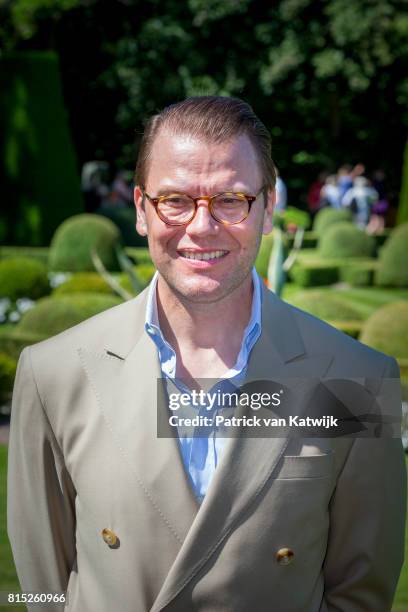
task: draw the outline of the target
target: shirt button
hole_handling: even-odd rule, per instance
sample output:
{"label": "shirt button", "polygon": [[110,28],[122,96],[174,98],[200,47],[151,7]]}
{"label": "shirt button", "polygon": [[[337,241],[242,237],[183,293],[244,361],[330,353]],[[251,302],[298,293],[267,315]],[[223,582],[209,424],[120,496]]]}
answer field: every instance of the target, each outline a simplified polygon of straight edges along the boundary
{"label": "shirt button", "polygon": [[118,540],[118,538],[116,534],[111,530],[105,527],[102,531],[102,535],[104,542],[110,546],[115,546]]}
{"label": "shirt button", "polygon": [[293,550],[290,549],[285,547],[278,550],[276,554],[276,558],[277,562],[281,565],[287,565],[291,563],[294,559],[294,554]]}

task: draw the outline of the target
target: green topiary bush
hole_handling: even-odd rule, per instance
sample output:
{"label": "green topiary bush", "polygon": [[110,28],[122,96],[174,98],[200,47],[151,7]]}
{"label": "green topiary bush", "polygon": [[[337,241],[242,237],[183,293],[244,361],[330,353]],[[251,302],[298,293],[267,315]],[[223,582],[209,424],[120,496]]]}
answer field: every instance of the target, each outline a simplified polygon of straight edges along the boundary
{"label": "green topiary bush", "polygon": [[75,325],[88,318],[122,302],[122,300],[116,296],[91,293],[78,293],[75,294],[51,297],[47,297],[39,300],[35,307],[25,313],[17,326],[17,330],[47,337],[54,335],[66,329]]}
{"label": "green topiary bush", "polygon": [[375,272],[378,266],[377,260],[373,259],[366,261],[362,260],[361,263],[352,261],[354,262],[347,263],[340,267],[340,280],[354,286],[360,287],[373,285],[374,277]]}
{"label": "green topiary bush", "polygon": [[0,352],[0,399],[2,400],[6,399],[8,395],[12,392],[13,388],[14,380],[16,372],[17,362],[16,360],[5,353]]}
{"label": "green topiary bush", "polygon": [[408,300],[388,304],[377,310],[368,318],[363,327],[360,338],[362,342],[372,347],[398,359],[408,359]]}
{"label": "green topiary bush", "polygon": [[19,298],[26,297],[34,300],[48,294],[50,290],[46,267],[38,261],[24,257],[7,258],[0,261],[0,297],[7,297],[13,301]]}
{"label": "green topiary bush", "polygon": [[395,229],[380,251],[378,270],[375,279],[375,284],[380,286],[401,287],[408,287],[408,273],[407,256],[408,234],[408,223],[405,223]]}
{"label": "green topiary bush", "polygon": [[307,290],[297,292],[289,301],[295,306],[327,321],[333,322],[342,321],[354,322],[362,320],[362,316],[360,312],[334,292],[321,291],[323,290]]}
{"label": "green topiary bush", "polygon": [[337,282],[338,278],[338,266],[331,263],[319,262],[297,262],[290,271],[290,276],[294,283],[301,287],[307,287],[329,285]]}
{"label": "green topiary bush", "polygon": [[109,270],[114,271],[119,269],[115,249],[121,242],[120,231],[113,222],[98,215],[85,214],[72,217],[63,222],[56,231],[51,242],[49,264],[52,271],[68,271],[72,272],[95,271],[91,256],[92,249],[96,250],[105,267]]}
{"label": "green topiary bush", "polygon": [[23,257],[38,261],[44,265],[48,270],[48,265],[49,247],[35,247],[13,246],[0,246],[0,260],[8,258]]}
{"label": "green topiary bush", "polygon": [[373,237],[368,235],[363,231],[350,223],[346,222],[341,222],[329,227],[319,241],[319,255],[323,257],[332,258],[369,257],[373,255],[375,248],[375,241]]}
{"label": "green topiary bush", "polygon": [[328,228],[337,223],[341,222],[352,221],[352,215],[349,209],[334,209],[329,207],[325,207],[319,211],[316,215],[314,219],[313,230],[317,235],[320,239],[324,235]]}
{"label": "green topiary bush", "polygon": [[74,293],[82,293],[86,292],[112,294],[113,290],[105,280],[98,273],[88,272],[74,273],[70,278],[53,290],[53,295],[62,295]]}
{"label": "green topiary bush", "polygon": [[255,267],[259,275],[263,278],[267,278],[269,260],[271,253],[273,245],[273,234],[271,233],[267,235],[263,235],[261,241],[260,246],[257,257],[255,263]]}

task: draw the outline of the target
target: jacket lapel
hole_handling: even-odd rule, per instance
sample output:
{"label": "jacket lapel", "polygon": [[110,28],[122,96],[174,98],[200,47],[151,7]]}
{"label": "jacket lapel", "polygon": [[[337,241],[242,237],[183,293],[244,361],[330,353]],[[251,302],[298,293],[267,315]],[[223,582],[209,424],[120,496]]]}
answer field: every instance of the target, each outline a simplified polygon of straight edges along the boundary
{"label": "jacket lapel", "polygon": [[[150,612],[160,612],[175,598],[228,536],[243,514],[262,492],[273,472],[289,441],[289,437],[275,438],[252,438],[241,436],[230,439],[194,522]],[[272,293],[264,289],[262,311],[262,334],[252,351],[248,366],[247,381],[266,380],[317,378],[325,375],[333,359],[332,355],[308,355],[294,316],[289,307]],[[291,407],[291,414],[301,414],[302,403]],[[238,415],[247,412],[238,406]]]}
{"label": "jacket lapel", "polygon": [[152,506],[152,512],[157,512],[158,519],[164,521],[181,548],[181,546],[194,520],[198,506],[186,476],[177,441],[168,427],[168,437],[157,438],[157,413],[158,393],[163,395],[163,386],[156,381],[161,377],[160,366],[155,345],[144,330],[146,293],[135,300],[127,303],[128,311],[120,320],[122,329],[127,329],[126,341],[118,338],[117,334],[105,339],[105,349],[97,352],[81,347],[78,351],[82,363],[93,389],[101,412],[121,455],[131,473]]}

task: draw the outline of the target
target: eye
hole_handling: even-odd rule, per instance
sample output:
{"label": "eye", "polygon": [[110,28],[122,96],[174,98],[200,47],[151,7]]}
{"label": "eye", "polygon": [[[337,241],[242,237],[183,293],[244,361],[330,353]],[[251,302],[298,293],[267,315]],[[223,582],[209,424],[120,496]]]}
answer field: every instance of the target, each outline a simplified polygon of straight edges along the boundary
{"label": "eye", "polygon": [[167,205],[174,206],[178,206],[188,204],[191,200],[186,196],[182,194],[172,194],[160,200],[162,203]]}

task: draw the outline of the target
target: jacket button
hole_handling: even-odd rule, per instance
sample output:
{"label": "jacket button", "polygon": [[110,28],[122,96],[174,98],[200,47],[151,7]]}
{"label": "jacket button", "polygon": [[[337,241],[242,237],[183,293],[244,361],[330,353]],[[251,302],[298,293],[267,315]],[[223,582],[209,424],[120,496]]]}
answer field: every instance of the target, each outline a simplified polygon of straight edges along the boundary
{"label": "jacket button", "polygon": [[115,533],[111,530],[105,527],[102,531],[102,536],[106,544],[110,546],[115,546],[116,542],[117,543],[118,539]]}
{"label": "jacket button", "polygon": [[291,563],[293,561],[294,557],[294,551],[289,548],[282,548],[277,551],[276,555],[276,559],[279,564],[283,565],[287,565]]}

